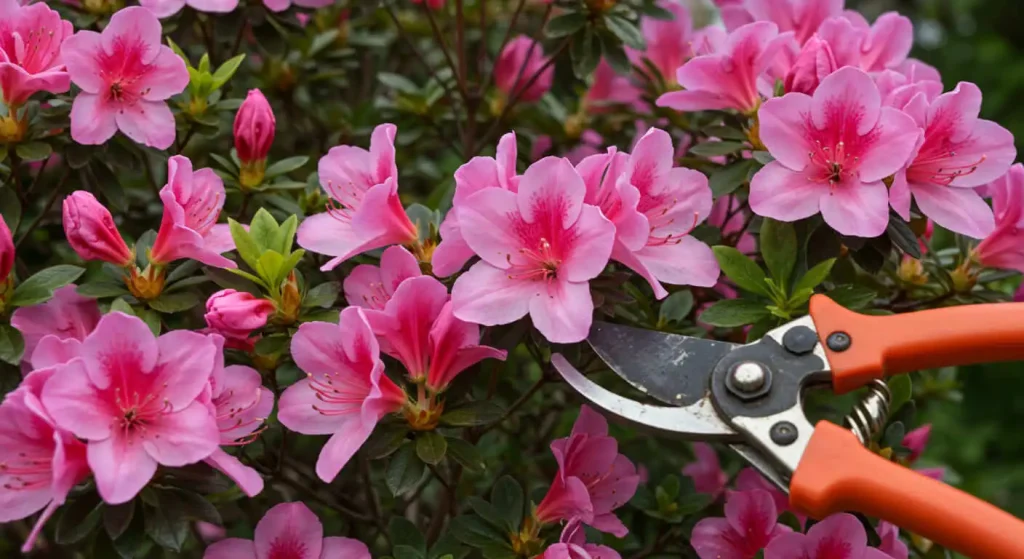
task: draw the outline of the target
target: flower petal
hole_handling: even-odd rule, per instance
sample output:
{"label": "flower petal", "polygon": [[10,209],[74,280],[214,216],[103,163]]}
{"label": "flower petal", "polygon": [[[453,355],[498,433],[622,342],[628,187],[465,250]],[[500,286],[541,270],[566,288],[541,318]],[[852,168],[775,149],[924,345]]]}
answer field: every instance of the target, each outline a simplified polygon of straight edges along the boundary
{"label": "flower petal", "polygon": [[84,93],[99,94],[105,85],[97,58],[101,55],[101,35],[97,32],[86,30],[81,30],[66,39],[61,45],[61,60],[72,80]]}
{"label": "flower petal", "polygon": [[216,542],[208,547],[207,546],[202,559],[253,559],[256,555],[254,541],[237,538],[229,538]]}
{"label": "flower petal", "polygon": [[913,183],[910,187],[918,206],[924,214],[940,225],[954,232],[978,239],[985,238],[995,229],[995,222],[992,210],[980,195],[973,189],[958,188],[925,183]]}
{"label": "flower petal", "polygon": [[358,415],[350,415],[350,420],[331,437],[321,450],[316,465],[316,473],[325,483],[330,483],[358,450],[366,441],[372,433],[376,423],[366,421]]}
{"label": "flower petal", "polygon": [[877,87],[871,78],[862,70],[846,66],[831,74],[822,80],[812,99],[811,108],[811,117],[814,127],[820,130],[836,130],[854,128],[859,136],[868,134],[875,126],[879,118],[881,106],[881,98]]}
{"label": "flower petal", "polygon": [[770,163],[755,174],[751,181],[749,203],[753,212],[759,215],[783,221],[796,221],[813,215],[819,211],[820,200],[830,192],[827,184],[813,181],[806,175],[786,168],[782,163],[776,161]]}
{"label": "flower petal", "polygon": [[609,260],[615,239],[616,229],[614,224],[605,217],[597,207],[585,204],[574,227],[575,241],[572,245],[571,252],[567,254],[559,267],[558,272],[571,282],[584,282],[596,277],[603,271]]}
{"label": "flower petal", "polygon": [[217,449],[205,459],[208,464],[232,479],[247,496],[254,497],[263,491],[264,485],[264,480],[256,470],[243,464],[235,457],[221,449]]}
{"label": "flower petal", "polygon": [[795,171],[803,170],[811,160],[807,155],[813,151],[808,139],[807,125],[812,105],[812,97],[802,93],[789,93],[782,97],[770,99],[763,104],[758,113],[760,139],[775,159],[788,168]]}
{"label": "flower petal", "polygon": [[304,559],[320,559],[323,541],[323,527],[316,515],[305,505],[300,502],[278,504],[270,509],[257,524],[254,537],[255,559],[272,559],[276,557],[294,557]]}
{"label": "flower petal", "polygon": [[544,290],[530,299],[529,307],[530,315],[534,325],[545,338],[554,343],[573,343],[581,341],[588,336],[593,319],[593,304],[588,283],[575,283],[563,278],[557,278],[543,285]]}
{"label": "flower petal", "polygon": [[497,268],[508,268],[510,255],[515,254],[522,246],[522,241],[516,233],[521,219],[516,213],[517,195],[509,191],[496,188],[488,188],[469,197],[459,209],[458,217],[460,230],[472,231],[471,235],[463,237],[468,246],[486,262]]}
{"label": "flower petal", "polygon": [[107,504],[119,504],[127,502],[134,498],[143,487],[151,480],[157,469],[157,462],[146,451],[139,440],[123,437],[115,431],[110,437],[103,440],[90,442],[87,447],[87,459],[94,476],[99,493]]}
{"label": "flower petal", "polygon": [[112,104],[105,101],[104,96],[83,92],[75,97],[70,115],[72,139],[79,144],[88,145],[100,145],[109,140],[117,132],[116,109]]}
{"label": "flower petal", "polygon": [[882,107],[878,125],[872,133],[873,139],[873,146],[861,155],[858,171],[863,182],[875,182],[892,175],[905,166],[922,136],[922,132],[911,118],[902,112],[890,107]]}
{"label": "flower petal", "polygon": [[836,185],[829,195],[821,196],[820,203],[822,216],[828,225],[843,235],[871,238],[881,235],[888,225],[889,213],[888,191],[883,182],[862,183],[854,179],[848,179]]}
{"label": "flower petal", "polygon": [[148,454],[159,464],[174,467],[195,463],[207,457],[217,449],[220,441],[220,435],[216,421],[209,407],[196,400],[180,411],[161,415],[158,419],[149,423],[144,431],[140,433],[141,444]]}
{"label": "flower petal", "polygon": [[171,146],[176,136],[174,117],[167,104],[162,101],[151,101],[141,100],[133,105],[120,104],[115,115],[115,120],[119,129],[130,138],[138,143],[161,150],[166,149]]}
{"label": "flower petal", "polygon": [[[547,157],[531,165],[520,179],[516,200],[522,219],[529,223],[534,223],[542,220],[552,223],[561,223],[562,229],[568,229],[578,219],[586,193],[586,187],[582,179],[567,159],[556,157]],[[466,224],[467,230],[477,231]],[[473,247],[472,236],[467,239]]]}
{"label": "flower petal", "polygon": [[496,268],[485,262],[478,262],[457,279],[452,289],[452,302],[454,315],[461,320],[486,325],[508,324],[525,316],[530,311],[530,300],[540,291],[537,282],[511,279],[506,271]]}

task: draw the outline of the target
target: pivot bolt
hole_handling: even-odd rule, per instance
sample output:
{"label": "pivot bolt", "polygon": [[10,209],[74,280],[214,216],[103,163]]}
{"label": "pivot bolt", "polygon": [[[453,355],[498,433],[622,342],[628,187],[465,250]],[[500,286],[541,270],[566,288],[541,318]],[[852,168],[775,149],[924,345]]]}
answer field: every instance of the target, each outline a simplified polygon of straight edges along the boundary
{"label": "pivot bolt", "polygon": [[726,378],[726,386],[733,394],[742,399],[749,400],[763,395],[770,389],[771,375],[769,370],[761,364],[753,361],[742,361],[731,367]]}
{"label": "pivot bolt", "polygon": [[787,421],[781,421],[774,424],[770,430],[770,436],[773,442],[780,446],[787,446],[795,442],[798,437],[798,431],[795,425]]}

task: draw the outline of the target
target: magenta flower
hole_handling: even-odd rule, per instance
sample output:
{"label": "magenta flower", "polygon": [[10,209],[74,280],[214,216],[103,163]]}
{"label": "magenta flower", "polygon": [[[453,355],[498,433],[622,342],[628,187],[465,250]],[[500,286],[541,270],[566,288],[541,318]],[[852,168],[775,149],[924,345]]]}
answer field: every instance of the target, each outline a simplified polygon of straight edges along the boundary
{"label": "magenta flower", "polygon": [[263,0],[265,7],[269,10],[275,12],[280,12],[288,9],[294,3],[295,6],[314,9],[329,6],[333,4],[335,0],[293,0],[267,0]]}
{"label": "magenta flower", "polygon": [[519,177],[516,172],[517,147],[515,132],[509,132],[500,139],[495,157],[478,156],[459,167],[454,174],[455,188],[452,208],[448,212],[440,226],[441,242],[436,248],[432,257],[432,272],[440,277],[449,276],[459,271],[474,254],[462,235],[458,219],[459,209],[470,196],[487,188],[495,187],[513,192],[518,192]]}
{"label": "magenta flower", "polygon": [[86,191],[75,191],[63,201],[63,226],[68,243],[83,260],[100,260],[124,267],[130,265],[134,260],[134,255],[120,234],[109,210],[98,201],[93,194]]}
{"label": "magenta flower", "polygon": [[613,511],[632,499],[639,482],[635,466],[626,456],[619,454],[617,441],[608,435],[608,427],[605,419],[587,406],[582,406],[570,436],[551,442],[551,448],[560,469],[546,495],[536,509],[536,517],[542,524],[562,520],[576,520],[621,538],[629,532]]}
{"label": "magenta flower", "polygon": [[508,352],[479,344],[480,338],[479,326],[453,317],[447,289],[437,280],[427,275],[406,279],[398,287],[382,311],[367,311],[366,315],[383,351],[399,360],[405,367],[411,380],[418,383],[425,381],[427,388],[433,392],[443,391],[457,375],[472,365],[489,358],[504,360]]}
{"label": "magenta flower", "polygon": [[360,253],[394,244],[416,243],[418,236],[416,226],[410,221],[397,194],[398,174],[395,158],[394,140],[397,129],[393,124],[383,124],[375,128],[371,137],[370,150],[345,145],[332,148],[327,155],[320,159],[318,169],[321,184],[333,202],[329,203],[327,212],[307,217],[299,227],[297,237],[299,245],[308,250],[334,257],[320,269],[327,271],[332,270],[340,263]]}
{"label": "magenta flower", "polygon": [[[704,518],[694,526],[691,537],[691,544],[701,559],[753,559],[763,549],[772,542],[790,532],[789,528],[777,522],[778,516],[776,507],[771,495],[767,492],[759,490],[752,491],[731,491],[727,493],[723,518]],[[789,555],[785,559],[794,559],[800,555]]]}
{"label": "magenta flower", "polygon": [[750,466],[740,471],[735,481],[735,490],[743,492],[748,492],[757,490],[767,492],[772,498],[775,504],[776,510],[779,514],[786,512],[790,512],[794,514],[802,526],[806,519],[806,516],[797,512],[791,508],[788,495]]}
{"label": "magenta flower", "polygon": [[774,83],[764,75],[782,47],[791,40],[788,34],[780,34],[775,24],[768,22],[756,22],[739,28],[729,34],[727,41],[718,52],[693,57],[676,71],[676,80],[685,91],[675,91],[663,94],[657,101],[656,105],[686,112],[708,110],[734,109],[746,113],[753,113],[761,105],[762,95],[770,98]]}
{"label": "magenta flower", "polygon": [[205,319],[207,324],[211,330],[218,333],[231,340],[247,340],[252,332],[265,326],[269,317],[275,313],[274,303],[269,300],[255,296],[249,293],[226,289],[214,293],[207,301]]}
{"label": "magenta flower", "polygon": [[14,265],[16,254],[13,238],[4,218],[0,215],[0,283],[6,283],[9,279],[13,281],[10,275]]}
{"label": "magenta flower", "polygon": [[1005,175],[986,186],[986,190],[992,198],[995,223],[995,228],[975,249],[974,256],[984,267],[1012,269],[1024,272],[1024,165],[1018,163],[1013,165]]}
{"label": "magenta flower", "polygon": [[888,555],[877,549],[868,547],[866,532],[863,526],[857,518],[847,513],[839,513],[828,517],[811,527],[806,534],[791,532],[780,535],[769,543],[764,554],[765,559],[790,559],[797,557],[808,559],[891,559]]}
{"label": "magenta flower", "polygon": [[[224,367],[220,364],[210,378],[211,402],[219,430],[219,443],[221,447],[245,445],[253,441],[262,430],[262,425],[273,409],[274,394],[263,386],[260,374],[250,367],[236,365]],[[264,487],[263,479],[256,470],[243,464],[235,457],[219,448],[206,458],[206,462],[232,479],[250,497],[258,495]]]}
{"label": "magenta flower", "polygon": [[235,269],[238,265],[220,254],[235,248],[228,225],[216,223],[223,207],[226,195],[222,180],[212,169],[204,168],[193,172],[192,162],[184,156],[177,155],[168,159],[168,183],[160,190],[160,198],[164,205],[164,211],[160,227],[150,255],[150,260],[157,265],[165,265],[179,259],[189,258],[211,266]]}
{"label": "magenta flower", "polygon": [[148,9],[160,18],[165,18],[173,15],[177,13],[187,5],[198,12],[213,13],[227,13],[236,9],[238,5],[238,0],[140,0],[140,5]]}
{"label": "magenta flower", "polygon": [[709,215],[712,207],[712,196],[706,176],[696,171],[674,167],[674,151],[671,138],[665,131],[652,127],[637,143],[631,156],[612,151],[584,159],[577,168],[587,187],[585,202],[600,207],[604,215],[616,225],[616,238],[611,258],[634,270],[648,281],[659,300],[668,294],[660,282],[681,285],[714,286],[719,276],[719,266],[710,248],[688,234]]}
{"label": "magenta flower", "polygon": [[517,97],[521,102],[532,103],[537,101],[551,88],[553,81],[554,67],[544,55],[543,47],[526,36],[518,36],[507,43],[495,63],[494,78],[496,87],[509,98]]}
{"label": "magenta flower", "polygon": [[276,119],[270,104],[259,89],[251,89],[237,112],[233,126],[234,143],[239,160],[244,164],[266,160],[273,142],[276,131]]}
{"label": "magenta flower", "polygon": [[10,318],[11,325],[20,331],[24,339],[25,345],[23,360],[28,361],[36,369],[63,363],[77,355],[80,344],[95,328],[101,317],[100,309],[95,299],[83,297],[77,294],[75,285],[68,285],[54,291],[54,296],[49,301],[36,305],[16,309]]}
{"label": "magenta flower", "polygon": [[923,213],[943,227],[974,238],[983,238],[995,228],[992,212],[975,189],[1006,174],[1016,156],[1013,134],[994,122],[978,118],[982,101],[982,93],[975,84],[961,82],[954,91],[942,94],[929,104],[921,94],[911,100],[904,109],[924,131],[924,138],[911,157],[905,171],[896,175],[890,195],[893,207],[904,219],[909,219],[911,194]]}
{"label": "magenta flower", "polygon": [[75,97],[71,113],[71,136],[79,144],[103,144],[119,130],[136,142],[162,150],[170,147],[176,136],[174,118],[166,102],[168,98],[183,91],[190,81],[185,63],[169,47],[161,45],[162,29],[158,19],[153,13],[143,7],[129,7],[116,12],[101,34],[91,31],[80,31],[65,41],[61,49],[61,56],[72,81],[83,90]]}
{"label": "magenta flower", "polygon": [[406,400],[406,393],[384,374],[384,366],[379,355],[379,346],[361,308],[349,307],[341,311],[338,325],[321,322],[302,323],[292,340],[291,351],[297,366],[307,373],[307,377],[288,387],[280,397],[278,418],[285,427],[302,434],[333,435],[322,450],[316,465],[316,472],[323,481],[330,482],[371,434],[376,424],[384,415],[400,410]]}
{"label": "magenta flower", "polygon": [[43,511],[21,549],[24,554],[30,551],[45,523],[64,502],[70,490],[87,477],[89,470],[86,460],[86,447],[70,433],[58,427],[39,400],[43,385],[54,373],[54,369],[42,369],[30,373],[16,390],[7,394],[0,406],[0,524],[25,518],[39,511]]}
{"label": "magenta flower", "polygon": [[256,526],[254,541],[235,538],[224,539],[208,547],[203,555],[203,559],[372,559],[364,543],[352,539],[339,537],[323,537],[323,527],[316,515],[300,502],[278,504],[270,509]]}
{"label": "magenta flower", "polygon": [[902,168],[920,138],[921,131],[909,116],[891,107],[883,107],[878,89],[869,76],[861,70],[849,67],[841,69],[824,79],[812,97],[801,93],[788,93],[784,97],[768,100],[759,112],[761,140],[775,159],[752,178],[749,198],[751,209],[759,215],[785,221],[796,221],[820,212],[827,224],[841,234],[864,237],[875,237],[883,233],[888,223],[888,192],[882,180]]}
{"label": "magenta flower", "polygon": [[648,46],[643,53],[630,52],[633,58],[645,57],[653,64],[667,84],[671,85],[676,82],[676,72],[693,54],[692,47],[694,40],[693,21],[688,7],[680,0],[660,0],[657,5],[673,14],[674,19],[668,21],[647,17],[641,19],[641,30]]}
{"label": "magenta flower", "polygon": [[642,111],[644,105],[641,96],[641,90],[631,82],[628,76],[619,75],[603,58],[594,71],[592,82],[583,100],[584,105],[589,113],[600,114],[614,111],[618,105],[626,105]]}
{"label": "magenta flower", "polygon": [[621,559],[621,555],[613,549],[606,546],[586,543],[586,536],[581,523],[577,520],[568,522],[561,535],[558,543],[551,544],[538,559]]}
{"label": "magenta flower", "polygon": [[9,107],[19,107],[35,93],[41,91],[57,94],[68,91],[71,80],[60,57],[61,44],[75,32],[71,23],[61,19],[59,13],[50,9],[44,2],[20,7],[15,0],[0,0],[0,98]]}
{"label": "magenta flower", "polygon": [[350,305],[367,309],[382,310],[394,294],[399,285],[406,279],[422,275],[417,259],[402,246],[392,246],[384,251],[380,260],[380,266],[362,264],[355,267],[344,280],[343,289],[346,300]]}
{"label": "magenta flower", "polygon": [[692,479],[697,492],[718,496],[722,492],[728,480],[728,476],[721,468],[717,454],[711,445],[698,442],[692,445],[696,460],[683,468],[682,473]]}
{"label": "magenta flower", "polygon": [[42,402],[53,416],[56,424],[88,442],[87,458],[100,494],[107,503],[118,504],[131,500],[152,478],[158,465],[181,466],[201,461],[216,450],[220,439],[215,418],[200,398],[215,368],[220,346],[212,337],[184,330],[175,330],[156,338],[142,320],[115,311],[103,317],[81,344],[79,357],[57,367],[55,375],[43,388]]}
{"label": "magenta flower", "polygon": [[452,291],[452,303],[455,316],[464,321],[486,325],[507,324],[530,314],[536,328],[549,340],[556,343],[571,343],[584,340],[592,323],[593,305],[588,282],[601,273],[608,261],[615,235],[615,226],[594,206],[584,203],[587,188],[579,175],[566,159],[547,157],[531,165],[522,177],[517,192],[493,187],[476,192],[461,204],[458,216],[460,226],[474,233],[465,239],[470,248],[482,259],[456,281]]}
{"label": "magenta flower", "polygon": [[876,531],[881,540],[878,549],[886,556],[892,559],[908,559],[909,555],[909,550],[907,546],[903,541],[899,539],[899,528],[893,524],[881,520],[876,527]]}
{"label": "magenta flower", "polygon": [[828,18],[843,15],[844,0],[727,0],[717,2],[721,8],[723,19],[728,29],[732,30],[751,21],[764,21],[776,23],[780,32],[793,32],[795,38],[801,46],[811,37]]}

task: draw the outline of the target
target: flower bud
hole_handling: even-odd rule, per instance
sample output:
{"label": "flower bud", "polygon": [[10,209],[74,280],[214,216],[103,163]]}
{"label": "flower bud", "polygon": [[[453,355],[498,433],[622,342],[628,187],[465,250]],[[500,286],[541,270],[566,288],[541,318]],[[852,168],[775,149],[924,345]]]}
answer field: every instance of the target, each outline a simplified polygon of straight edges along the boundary
{"label": "flower bud", "polygon": [[266,159],[274,139],[276,130],[276,120],[270,104],[258,89],[251,89],[237,112],[233,128],[235,146],[238,157],[242,164],[241,180],[242,186],[251,188],[259,185],[264,177]]}
{"label": "flower bud", "polygon": [[227,289],[214,294],[207,300],[205,319],[209,327],[228,338],[248,338],[251,332],[266,325],[268,319],[275,309],[273,303],[268,300],[260,298],[248,293]]}
{"label": "flower bud", "polygon": [[508,43],[502,51],[495,65],[494,78],[496,87],[510,98],[517,96],[523,102],[530,103],[538,101],[552,86],[554,68],[545,56],[541,45],[524,36],[519,36]]}
{"label": "flower bud", "polygon": [[134,256],[119,232],[110,213],[91,193],[84,191],[75,191],[63,201],[63,224],[67,240],[78,255],[85,260],[101,260],[124,267],[132,263]]}
{"label": "flower bud", "polygon": [[784,82],[784,88],[787,93],[796,92],[812,95],[821,81],[826,77],[837,70],[837,64],[831,48],[829,44],[815,35],[805,43],[792,67],[786,76]]}
{"label": "flower bud", "polygon": [[8,279],[13,268],[15,257],[15,247],[13,241],[12,235],[3,217],[0,215],[0,283],[4,283]]}
{"label": "flower bud", "polygon": [[928,283],[929,275],[925,270],[921,261],[908,255],[904,255],[898,268],[898,276],[903,282],[913,285],[924,285]]}

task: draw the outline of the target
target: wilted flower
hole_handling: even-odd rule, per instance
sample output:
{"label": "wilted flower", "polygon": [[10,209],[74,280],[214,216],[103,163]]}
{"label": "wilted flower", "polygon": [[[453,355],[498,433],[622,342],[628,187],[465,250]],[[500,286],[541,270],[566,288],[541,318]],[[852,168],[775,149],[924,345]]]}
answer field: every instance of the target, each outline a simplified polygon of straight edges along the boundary
{"label": "wilted flower", "polygon": [[372,559],[365,544],[353,539],[338,537],[323,537],[323,527],[316,515],[300,502],[278,504],[270,509],[256,525],[253,541],[236,538],[224,539],[208,547],[203,555],[204,559],[250,559],[254,558],[309,559]]}
{"label": "wilted flower", "polygon": [[84,260],[101,260],[123,267],[128,266],[134,262],[134,255],[123,239],[108,209],[97,200],[94,195],[86,191],[75,191],[63,201],[63,226],[67,240],[78,255]]}

